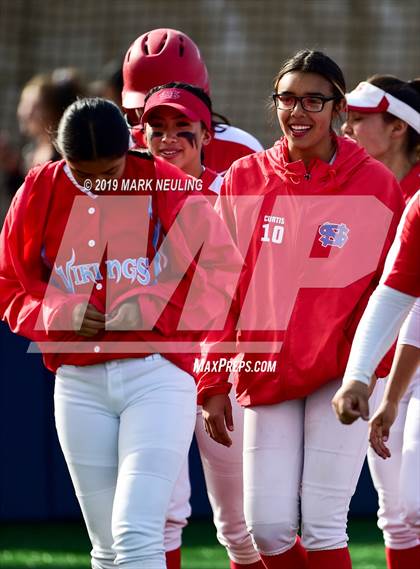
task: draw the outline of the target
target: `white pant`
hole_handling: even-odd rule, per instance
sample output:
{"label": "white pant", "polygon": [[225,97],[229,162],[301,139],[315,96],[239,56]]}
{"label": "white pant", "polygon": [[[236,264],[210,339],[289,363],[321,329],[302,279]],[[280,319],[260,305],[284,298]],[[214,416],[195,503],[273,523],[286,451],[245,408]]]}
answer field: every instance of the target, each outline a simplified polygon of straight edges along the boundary
{"label": "white pant", "polygon": [[[379,497],[378,526],[382,529],[386,546],[395,549],[407,549],[420,545],[420,368],[413,378],[407,391],[400,403],[398,416],[391,428],[390,435],[387,445],[391,451],[391,458],[383,460],[370,448],[368,452],[368,461],[372,478]],[[385,382],[381,382],[378,386],[378,394],[381,399],[385,388]]]}
{"label": "white pant", "polygon": [[[195,432],[203,468],[209,500],[213,511],[213,518],[217,531],[218,540],[226,548],[229,558],[239,564],[250,564],[255,562],[259,559],[259,555],[255,550],[250,536],[247,530],[243,510],[243,409],[237,402],[232,389],[230,398],[232,405],[235,430],[230,435],[233,442],[232,446],[228,448],[213,441],[204,430],[201,406],[197,407],[197,416]],[[179,547],[181,543],[181,533],[191,512],[189,504],[190,488],[188,473],[188,464],[186,461],[177,482],[171,500],[165,530],[165,548],[167,552]]]}
{"label": "white pant", "polygon": [[129,569],[165,569],[163,530],[166,513],[175,482],[186,457],[193,433],[196,410],[196,390],[193,378],[160,356],[156,355],[143,359],[112,360],[103,364],[82,367],[62,366],[57,372],[55,390],[55,418],[60,442],[82,511],[92,545],[92,569],[109,569],[119,566]]}
{"label": "white pant", "polygon": [[341,380],[331,382],[304,399],[292,400],[273,405],[245,408],[244,437],[244,491],[245,517],[256,547],[262,554],[271,555],[284,553],[293,546],[300,521],[302,533],[302,544],[309,550],[324,550],[342,548],[347,545],[346,523],[350,500],[355,490],[366,453],[368,424],[360,420],[349,426],[340,424],[333,413],[331,399],[341,384]]}

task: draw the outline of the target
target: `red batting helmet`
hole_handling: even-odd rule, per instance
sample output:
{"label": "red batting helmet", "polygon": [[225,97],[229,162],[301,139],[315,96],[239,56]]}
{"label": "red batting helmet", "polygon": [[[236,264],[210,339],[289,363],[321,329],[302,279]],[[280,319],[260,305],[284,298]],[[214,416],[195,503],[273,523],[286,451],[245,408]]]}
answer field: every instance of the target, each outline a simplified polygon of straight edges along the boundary
{"label": "red batting helmet", "polygon": [[186,35],[182,32],[174,29],[163,28],[153,30],[142,35],[133,42],[126,54],[123,66],[123,77],[124,83],[122,93],[122,103],[124,108],[128,109],[144,107],[144,97],[151,88],[170,82],[178,81],[197,85],[209,93],[208,74],[207,69],[196,44]]}

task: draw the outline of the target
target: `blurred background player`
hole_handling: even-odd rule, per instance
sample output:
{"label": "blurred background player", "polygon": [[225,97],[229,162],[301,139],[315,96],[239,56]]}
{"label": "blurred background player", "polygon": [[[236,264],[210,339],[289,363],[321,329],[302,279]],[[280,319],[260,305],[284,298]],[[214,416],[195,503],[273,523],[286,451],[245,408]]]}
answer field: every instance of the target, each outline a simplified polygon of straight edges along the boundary
{"label": "blurred background player", "polygon": [[[187,35],[180,31],[167,28],[162,28],[149,31],[143,34],[135,40],[126,53],[123,66],[123,79],[122,104],[133,127],[132,134],[138,146],[145,146],[140,123],[141,116],[144,106],[144,100],[146,95],[151,88],[173,81],[180,81],[201,87],[206,93],[210,94],[208,71],[197,46]],[[238,128],[229,125],[223,116],[220,121],[214,124],[214,138],[205,150],[204,164],[218,173],[224,173],[233,161],[249,153],[262,150],[261,144],[250,134]]]}
{"label": "blurred background player", "polygon": [[50,160],[56,160],[60,157],[53,144],[59,122],[66,108],[79,97],[83,97],[86,93],[86,89],[77,70],[73,68],[58,68],[51,72],[35,75],[23,87],[17,109],[17,115],[20,132],[27,141],[20,152],[9,145],[4,137],[0,142],[0,166],[6,174],[6,183],[9,195],[13,195],[19,187],[30,168]]}
{"label": "blurred background player", "polygon": [[122,63],[119,59],[115,59],[108,62],[103,68],[98,79],[90,83],[88,87],[89,93],[90,96],[99,97],[112,101],[122,110],[122,104],[121,95],[123,87]]}
{"label": "blurred background player", "polygon": [[[244,406],[244,500],[246,521],[265,566],[270,569],[351,569],[351,561],[347,545],[347,514],[367,450],[367,425],[359,423],[353,431],[338,424],[331,408],[331,399],[343,377],[355,328],[370,295],[378,283],[386,253],[392,242],[403,207],[403,200],[396,180],[388,170],[352,141],[334,134],[332,124],[345,108],[345,82],[342,71],[334,61],[320,51],[302,50],[283,64],[274,82],[273,102],[283,136],[267,151],[247,156],[235,162],[226,174],[218,203],[222,216],[239,246],[246,244],[245,270],[239,282],[239,340],[245,344],[262,341],[274,347],[263,354],[245,353],[244,360],[257,363],[263,359],[277,364],[264,373],[259,366],[238,373],[235,382],[238,401]],[[208,372],[199,379],[199,397],[210,436],[223,444],[229,444],[230,405],[227,395],[229,388],[226,375]],[[382,230],[380,249],[369,254],[365,237],[373,226]],[[364,260],[371,258],[363,273],[359,272],[352,257],[359,259],[363,247]],[[383,206],[394,213],[384,225]],[[367,212],[364,203],[378,203],[378,209]],[[237,336],[235,326],[233,334],[226,330],[226,339]],[[254,228],[249,246],[247,238],[250,226]],[[252,196],[261,200],[262,206],[256,207]],[[350,266],[354,273],[343,277]],[[301,528],[301,544],[296,537]],[[218,357],[216,344],[211,350]],[[384,364],[383,375],[389,371]]]}
{"label": "blurred background player", "polygon": [[[345,135],[355,140],[366,149],[369,154],[383,163],[392,171],[400,183],[404,198],[408,202],[420,186],[420,80],[404,81],[390,75],[374,75],[346,95],[348,106],[348,118],[342,129]],[[388,441],[392,459],[385,462],[369,447],[368,454],[368,461],[373,481],[379,497],[378,524],[383,532],[386,549],[388,569],[405,569],[407,561],[412,553],[420,550],[420,535],[414,528],[404,523],[403,511],[407,500],[415,504],[418,493],[418,481],[413,476],[408,477],[403,474],[412,469],[411,459],[420,452],[420,427],[418,406],[420,398],[420,369],[413,378],[399,405],[399,414]],[[379,393],[384,394],[386,382],[379,382],[377,389]],[[404,483],[395,483],[403,476]]]}
{"label": "blurred background player", "polygon": [[[387,565],[390,569],[416,569],[420,564],[420,497],[418,483],[420,475],[419,415],[420,405],[418,379],[415,375],[410,385],[410,379],[418,368],[420,347],[420,249],[420,189],[408,204],[399,226],[396,238],[387,258],[381,282],[373,294],[357,329],[342,386],[334,397],[333,402],[338,418],[345,424],[350,424],[360,417],[367,420],[369,416],[369,381],[378,361],[393,343],[403,322],[390,376],[386,383],[381,404],[370,421],[371,462],[375,468],[373,474],[381,483],[379,495],[381,507],[379,514],[385,537]],[[408,403],[403,404],[405,389],[409,395]],[[374,449],[378,454],[378,462],[372,461]],[[399,543],[407,543],[407,547],[398,548]],[[405,421],[401,427],[401,415]],[[383,461],[388,456],[391,460]],[[382,469],[379,461],[384,463]],[[410,314],[404,323],[410,309]]]}
{"label": "blurred background player", "polygon": [[[204,90],[196,86],[178,82],[172,82],[150,89],[144,100],[144,111],[141,118],[146,143],[151,153],[165,159],[203,182],[203,192],[214,204],[215,198],[219,193],[223,177],[201,163],[214,135],[212,119],[213,114],[211,100]],[[254,569],[261,567],[258,554],[254,549],[244,522],[242,488],[242,411],[238,404],[233,404],[236,426],[232,448],[226,449],[209,439],[203,429],[202,410],[198,405],[195,433],[204,470],[209,500],[213,510],[218,539],[227,549],[232,568],[245,566]],[[186,523],[186,519],[190,514],[189,498],[190,490],[188,475],[188,464],[186,463],[177,484],[170,507],[166,529],[167,561],[169,569],[180,567],[180,549],[182,528]]]}

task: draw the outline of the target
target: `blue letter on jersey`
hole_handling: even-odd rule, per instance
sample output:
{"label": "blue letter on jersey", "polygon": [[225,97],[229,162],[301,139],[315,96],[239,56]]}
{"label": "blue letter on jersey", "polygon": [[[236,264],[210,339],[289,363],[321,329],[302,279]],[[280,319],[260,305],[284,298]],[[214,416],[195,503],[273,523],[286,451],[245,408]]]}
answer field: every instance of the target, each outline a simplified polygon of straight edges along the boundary
{"label": "blue letter on jersey", "polygon": [[344,223],[338,224],[326,222],[319,228],[319,232],[321,236],[319,239],[323,247],[331,246],[342,248],[348,240],[349,229]]}

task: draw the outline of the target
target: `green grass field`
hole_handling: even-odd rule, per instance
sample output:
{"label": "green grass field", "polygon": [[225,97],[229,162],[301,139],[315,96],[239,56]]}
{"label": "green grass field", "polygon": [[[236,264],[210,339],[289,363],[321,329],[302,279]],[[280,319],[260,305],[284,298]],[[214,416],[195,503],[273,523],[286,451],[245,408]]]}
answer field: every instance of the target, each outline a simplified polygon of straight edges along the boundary
{"label": "green grass field", "polygon": [[[58,569],[89,569],[89,553],[90,545],[82,524],[40,524],[0,524],[0,567],[11,569],[22,569],[26,568],[39,569],[53,568]],[[192,521],[184,533],[183,560],[183,569],[228,569],[229,565],[223,548],[217,543],[213,526],[208,521]],[[375,520],[357,520],[350,523],[349,530],[353,569],[385,569],[385,562],[381,534],[377,528]]]}

